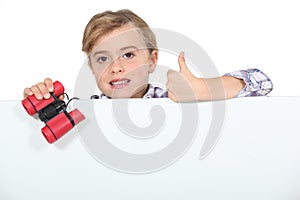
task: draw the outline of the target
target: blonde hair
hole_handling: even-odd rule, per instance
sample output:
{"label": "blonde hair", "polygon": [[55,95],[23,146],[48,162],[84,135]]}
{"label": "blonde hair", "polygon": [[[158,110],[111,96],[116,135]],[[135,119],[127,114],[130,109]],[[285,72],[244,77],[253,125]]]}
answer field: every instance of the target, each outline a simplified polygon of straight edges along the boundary
{"label": "blonde hair", "polygon": [[150,53],[154,50],[157,50],[157,46],[156,39],[154,34],[146,22],[137,15],[131,11],[126,9],[122,9],[115,12],[107,11],[97,14],[91,18],[85,29],[82,42],[82,49],[87,55],[91,52],[94,46],[96,41],[99,37],[109,33],[118,28],[120,28],[125,25],[131,25],[137,28],[142,35],[145,42],[146,47],[148,48]]}

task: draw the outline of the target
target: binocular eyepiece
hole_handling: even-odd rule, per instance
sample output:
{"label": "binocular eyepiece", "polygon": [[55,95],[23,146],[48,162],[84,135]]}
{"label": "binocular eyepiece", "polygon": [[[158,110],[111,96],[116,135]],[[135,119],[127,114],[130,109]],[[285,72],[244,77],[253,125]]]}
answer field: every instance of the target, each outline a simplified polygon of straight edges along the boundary
{"label": "binocular eyepiece", "polygon": [[84,116],[77,108],[68,113],[66,110],[66,105],[64,101],[58,99],[64,92],[64,86],[58,81],[53,82],[54,91],[50,93],[51,95],[49,99],[45,99],[39,100],[33,95],[26,98],[21,102],[23,106],[29,115],[33,115],[38,113],[40,120],[47,124],[40,130],[46,139],[50,144],[54,143],[56,141],[64,135],[76,125],[86,118]]}

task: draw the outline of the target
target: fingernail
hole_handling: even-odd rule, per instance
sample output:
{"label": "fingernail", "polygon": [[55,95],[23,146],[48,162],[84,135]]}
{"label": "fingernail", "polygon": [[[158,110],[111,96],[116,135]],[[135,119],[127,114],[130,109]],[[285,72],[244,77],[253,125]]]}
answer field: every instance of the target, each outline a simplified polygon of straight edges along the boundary
{"label": "fingernail", "polygon": [[48,93],[44,95],[45,100],[46,99],[50,98],[50,94]]}
{"label": "fingernail", "polygon": [[40,100],[40,99],[44,98],[39,94],[35,96],[37,97],[36,98]]}
{"label": "fingernail", "polygon": [[185,55],[185,53],[183,51],[179,54],[184,57]]}
{"label": "fingernail", "polygon": [[49,87],[48,90],[51,92],[53,92],[53,87]]}

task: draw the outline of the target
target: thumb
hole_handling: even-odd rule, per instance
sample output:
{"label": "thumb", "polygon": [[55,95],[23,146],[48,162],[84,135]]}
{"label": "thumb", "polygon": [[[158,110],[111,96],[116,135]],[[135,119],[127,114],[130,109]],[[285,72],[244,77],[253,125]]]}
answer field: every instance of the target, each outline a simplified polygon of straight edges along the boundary
{"label": "thumb", "polygon": [[180,72],[183,73],[187,74],[191,74],[191,73],[188,68],[185,62],[184,52],[181,52],[178,57],[178,63],[180,68]]}

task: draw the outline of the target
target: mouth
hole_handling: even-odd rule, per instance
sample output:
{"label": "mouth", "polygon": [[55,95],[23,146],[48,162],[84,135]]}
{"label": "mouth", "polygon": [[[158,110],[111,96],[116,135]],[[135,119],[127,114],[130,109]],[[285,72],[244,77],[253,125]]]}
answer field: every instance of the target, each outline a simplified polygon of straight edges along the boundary
{"label": "mouth", "polygon": [[125,87],[129,84],[130,80],[128,79],[114,79],[109,82],[109,83],[111,86],[111,88],[116,89],[120,89]]}

